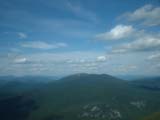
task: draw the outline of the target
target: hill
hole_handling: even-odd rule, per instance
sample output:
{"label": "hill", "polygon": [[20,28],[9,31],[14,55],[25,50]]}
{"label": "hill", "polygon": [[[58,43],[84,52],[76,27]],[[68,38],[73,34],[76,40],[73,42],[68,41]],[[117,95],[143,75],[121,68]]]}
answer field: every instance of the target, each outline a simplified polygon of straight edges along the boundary
{"label": "hill", "polygon": [[148,90],[156,91],[160,91],[160,77],[152,77],[148,78],[145,78],[137,80],[135,80],[131,82],[129,82],[136,86],[140,88],[142,88]]}
{"label": "hill", "polygon": [[[8,106],[5,110],[6,115],[8,110],[12,112],[8,113],[9,114],[13,112],[10,106],[12,106],[12,101],[17,101],[19,103],[13,102],[14,106],[12,108],[16,109],[16,114],[23,114],[19,117],[12,115],[11,114],[10,119],[19,120],[138,120],[152,113],[160,110],[160,92],[150,91],[137,87],[129,82],[106,74],[88,74],[82,73],[84,74],[76,74],[65,77],[59,80],[50,82],[42,85],[38,88],[23,92],[18,96],[8,98],[0,101],[2,106],[7,100]],[[9,120],[9,118],[4,116],[2,120]],[[27,111],[25,116],[23,111]],[[20,106],[17,109],[16,106]]]}
{"label": "hill", "polygon": [[[160,110],[159,102],[160,103],[159,99],[160,97],[159,93],[151,93],[145,90],[136,88],[132,86],[126,81],[114,77],[109,75],[103,74],[98,75],[96,74],[77,74],[69,76],[63,78],[58,81],[53,82],[46,86],[42,91],[40,90],[37,94],[35,99],[39,99],[40,107],[32,113],[29,120],[39,119],[37,120],[46,120],[44,119],[51,120],[57,119],[64,120],[93,120],[91,119],[98,120],[135,120],[141,117],[151,113],[155,110]],[[147,110],[146,108],[151,108]]]}
{"label": "hill", "polygon": [[33,91],[33,90],[41,88],[43,86],[48,83],[57,79],[56,77],[50,76],[17,76],[19,77],[15,76],[0,76],[0,99],[4,99],[2,98],[12,96],[23,94],[26,92]]}

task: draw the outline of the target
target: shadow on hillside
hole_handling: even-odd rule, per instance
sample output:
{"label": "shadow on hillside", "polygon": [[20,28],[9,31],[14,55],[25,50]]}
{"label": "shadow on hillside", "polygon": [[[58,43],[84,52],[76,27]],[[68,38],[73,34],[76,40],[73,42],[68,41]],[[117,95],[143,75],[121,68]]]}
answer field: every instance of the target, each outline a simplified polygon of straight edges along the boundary
{"label": "shadow on hillside", "polygon": [[33,99],[22,96],[15,96],[17,97],[13,97],[2,100],[0,100],[0,120],[24,120],[28,118],[29,114],[32,110],[36,109],[37,107],[34,100]]}

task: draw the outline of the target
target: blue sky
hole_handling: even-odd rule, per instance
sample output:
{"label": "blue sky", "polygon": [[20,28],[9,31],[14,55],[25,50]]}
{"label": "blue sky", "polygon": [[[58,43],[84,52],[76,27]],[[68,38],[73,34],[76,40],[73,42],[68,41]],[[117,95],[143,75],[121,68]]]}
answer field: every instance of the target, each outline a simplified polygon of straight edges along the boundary
{"label": "blue sky", "polygon": [[160,69],[160,0],[138,0],[140,1],[128,0],[123,1],[117,0],[33,0],[0,0],[0,58],[0,75],[14,75],[18,76],[29,75],[46,75],[61,76],[71,74],[84,72],[89,73],[104,73],[114,75],[145,75],[150,76],[159,75]]}

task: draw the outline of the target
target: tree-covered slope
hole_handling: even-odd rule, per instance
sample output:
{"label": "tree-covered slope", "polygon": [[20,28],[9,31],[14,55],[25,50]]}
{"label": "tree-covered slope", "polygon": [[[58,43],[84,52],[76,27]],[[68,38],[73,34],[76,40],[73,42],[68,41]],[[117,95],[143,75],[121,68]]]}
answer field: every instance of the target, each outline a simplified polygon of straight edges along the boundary
{"label": "tree-covered slope", "polygon": [[[14,95],[7,97],[1,97],[0,102],[0,117],[2,116],[4,117],[0,119],[7,120],[13,119],[14,120],[140,120],[145,117],[155,112],[160,111],[160,92],[146,89],[142,89],[129,82],[109,75],[103,74],[75,74],[63,78],[59,80],[50,82],[47,84],[41,84],[32,82],[26,83],[22,82],[12,83],[7,83],[2,92],[2,88],[0,93],[10,93]],[[16,114],[10,114],[14,112]]]}
{"label": "tree-covered slope", "polygon": [[160,112],[155,112],[157,113],[154,113],[143,118],[142,120],[160,120]]}
{"label": "tree-covered slope", "polygon": [[[32,113],[29,120],[39,119],[37,120],[44,120],[48,118],[48,120],[56,119],[69,120],[93,120],[91,119],[98,120],[135,120],[146,115],[151,113],[155,110],[160,110],[160,101],[157,99],[160,99],[160,93],[155,93],[151,91],[147,91],[142,89],[136,88],[128,83],[129,82],[107,75],[103,74],[99,75],[93,74],[75,74],[77,75],[72,75],[61,79],[61,80],[53,82],[48,85],[34,95],[36,100],[38,100],[40,107]],[[55,117],[60,116],[57,118]]]}

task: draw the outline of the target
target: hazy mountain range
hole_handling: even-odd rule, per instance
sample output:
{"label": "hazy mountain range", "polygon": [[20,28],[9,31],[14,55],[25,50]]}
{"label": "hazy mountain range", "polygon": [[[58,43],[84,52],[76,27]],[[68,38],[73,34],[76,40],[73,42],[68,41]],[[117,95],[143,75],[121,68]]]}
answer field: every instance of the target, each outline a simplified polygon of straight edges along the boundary
{"label": "hazy mountain range", "polygon": [[159,77],[132,81],[128,81],[124,80],[105,74],[88,74],[83,73],[79,74],[76,74],[65,77],[58,80],[51,77],[19,77],[19,79],[11,77],[5,78],[0,80],[0,119],[3,120],[67,120],[144,120],[158,120],[159,118],[160,106],[160,79]]}

